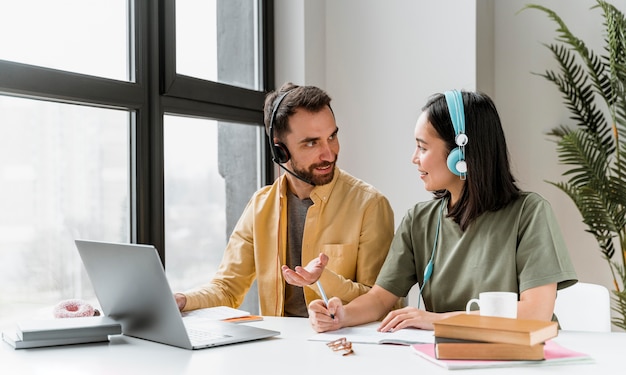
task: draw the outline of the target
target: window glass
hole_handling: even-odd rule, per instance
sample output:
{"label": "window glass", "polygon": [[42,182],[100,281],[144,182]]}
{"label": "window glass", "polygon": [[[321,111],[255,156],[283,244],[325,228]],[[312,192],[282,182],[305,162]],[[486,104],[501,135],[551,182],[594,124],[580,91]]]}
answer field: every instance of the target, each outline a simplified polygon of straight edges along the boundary
{"label": "window glass", "polygon": [[213,120],[166,115],[164,125],[165,185],[165,212],[166,268],[169,281],[173,290],[181,291],[196,287],[209,281],[216,271],[222,258],[228,237],[253,192],[257,190],[261,179],[259,175],[260,166],[259,141],[263,135],[260,127],[233,123],[222,123]]}
{"label": "window glass", "polygon": [[0,316],[5,317],[20,313],[24,307],[49,308],[63,299],[76,298],[95,299],[73,240],[78,238],[125,242],[130,241],[130,217],[129,190],[130,182],[129,131],[130,115],[127,111],[96,108],[35,100],[0,96],[0,184],[2,191],[0,195],[0,302]]}
{"label": "window glass", "polygon": [[176,71],[180,74],[250,89],[258,89],[259,75],[259,43],[258,0],[177,0],[176,5]]}
{"label": "window glass", "polygon": [[129,80],[129,27],[128,0],[0,0],[0,26],[0,59],[119,80]]}
{"label": "window glass", "polygon": [[[168,42],[176,37],[177,73],[226,84],[221,86],[203,82],[212,93],[233,92],[231,85],[259,91],[261,72],[260,56],[263,45],[259,36],[259,0],[166,0],[155,8],[152,0],[0,0],[0,66],[12,66],[14,62],[61,70],[49,76],[45,69],[34,69],[38,82],[28,79],[30,67],[20,67],[20,80],[4,79],[0,68],[0,191],[0,323],[24,312],[24,308],[47,310],[62,299],[83,298],[97,303],[73,240],[79,238],[118,242],[152,242],[165,252],[166,269],[174,290],[186,290],[209,280],[221,260],[227,239],[248,201],[264,180],[262,164],[265,139],[262,125],[229,123],[205,119],[219,112],[219,118],[233,116],[241,121],[252,121],[248,101],[226,95],[225,102],[213,103],[211,98],[177,98],[173,100],[151,100],[160,96],[159,85],[129,85],[123,81],[135,81],[130,72],[145,74],[151,66],[163,69],[153,73],[161,77],[171,73],[156,60],[170,47],[151,44],[152,26],[171,19],[160,9],[176,6],[177,33],[164,27],[158,31]],[[83,74],[115,80],[106,83],[110,90],[98,90],[91,78],[66,80],[61,91],[53,88],[64,75],[75,77]],[[131,181],[132,171],[154,171],[164,167],[165,181],[153,173],[137,174],[141,181]],[[163,118],[156,115],[165,111],[193,113],[194,118],[168,115]],[[153,46],[136,50],[149,55],[131,56],[136,40],[137,46]],[[165,199],[161,202],[160,189],[150,190],[150,186],[164,184]],[[127,88],[143,92],[128,102]],[[145,204],[133,207],[132,194],[137,194]],[[165,223],[153,212],[165,211]],[[137,109],[133,111],[108,108],[112,106]],[[149,147],[163,141],[165,156],[160,147]],[[136,121],[138,139],[132,139]],[[100,94],[80,99],[95,90]],[[32,96],[38,99],[2,95]]]}

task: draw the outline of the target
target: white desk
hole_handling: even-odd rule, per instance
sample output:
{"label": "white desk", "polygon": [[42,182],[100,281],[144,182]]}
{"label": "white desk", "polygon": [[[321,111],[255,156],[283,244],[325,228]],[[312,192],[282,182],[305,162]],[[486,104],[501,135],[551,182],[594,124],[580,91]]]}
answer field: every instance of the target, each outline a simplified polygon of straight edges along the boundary
{"label": "white desk", "polygon": [[[0,345],[0,373],[39,374],[196,374],[263,374],[292,373],[300,375],[311,374],[385,374],[406,371],[413,374],[442,374],[451,372],[426,361],[415,354],[406,346],[362,344],[353,344],[355,354],[344,357],[332,352],[323,342],[307,341],[314,333],[307,319],[266,317],[264,321],[249,324],[280,331],[281,335],[274,338],[228,346],[192,351],[123,336],[112,336],[109,343],[78,345],[59,347],[15,350],[3,341]],[[583,333],[562,331],[555,340],[568,348],[590,354],[595,359],[595,363],[589,364],[466,370],[453,371],[462,374],[492,373],[497,374],[606,374],[623,373],[625,364],[626,333],[620,332],[606,333]]]}

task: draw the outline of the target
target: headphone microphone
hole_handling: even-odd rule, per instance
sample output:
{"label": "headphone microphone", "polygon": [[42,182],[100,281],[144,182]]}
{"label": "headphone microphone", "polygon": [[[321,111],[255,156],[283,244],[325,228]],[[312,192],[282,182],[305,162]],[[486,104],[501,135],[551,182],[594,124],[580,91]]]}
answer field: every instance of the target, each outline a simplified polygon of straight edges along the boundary
{"label": "headphone microphone", "polygon": [[292,90],[288,90],[280,95],[275,101],[275,104],[272,110],[270,119],[268,135],[271,155],[272,157],[272,161],[288,173],[300,180],[315,187],[313,182],[300,176],[294,172],[286,168],[283,164],[289,161],[291,157],[287,147],[282,142],[274,143],[274,124],[278,110],[282,101]]}
{"label": "headphone microphone", "polygon": [[451,172],[465,180],[466,178],[468,168],[465,159],[465,146],[468,142],[468,138],[465,132],[465,117],[462,93],[456,90],[452,90],[444,93],[452,123],[455,131],[455,142],[458,147],[453,149],[448,156],[447,161],[447,165]]}

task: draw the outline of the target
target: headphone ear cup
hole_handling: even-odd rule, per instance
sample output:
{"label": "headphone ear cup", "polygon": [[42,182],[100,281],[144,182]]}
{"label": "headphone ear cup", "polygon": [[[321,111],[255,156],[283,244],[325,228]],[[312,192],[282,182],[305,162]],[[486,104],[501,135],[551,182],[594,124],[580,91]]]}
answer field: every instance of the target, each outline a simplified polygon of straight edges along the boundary
{"label": "headphone ear cup", "polygon": [[453,149],[448,156],[447,161],[447,165],[450,171],[456,175],[459,176],[464,173],[467,173],[467,165],[465,161],[462,157],[461,149],[457,147],[457,148]]}
{"label": "headphone ear cup", "polygon": [[289,152],[285,146],[281,143],[275,143],[273,146],[274,155],[275,159],[274,161],[277,163],[282,164],[286,163],[290,158],[290,156]]}

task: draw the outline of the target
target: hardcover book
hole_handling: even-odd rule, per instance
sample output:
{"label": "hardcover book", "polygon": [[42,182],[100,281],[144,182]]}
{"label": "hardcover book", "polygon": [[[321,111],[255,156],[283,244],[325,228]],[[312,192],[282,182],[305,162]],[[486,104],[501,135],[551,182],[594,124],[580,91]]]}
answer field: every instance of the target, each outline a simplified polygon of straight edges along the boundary
{"label": "hardcover book", "polygon": [[440,337],[500,343],[506,343],[531,346],[542,343],[558,335],[558,326],[557,322],[536,320],[503,318],[499,317],[483,316],[472,314],[460,314],[434,323],[434,336]]}
{"label": "hardcover book", "polygon": [[435,354],[438,359],[473,360],[544,360],[544,344],[528,345],[523,345],[504,343],[495,343],[435,337]]}

